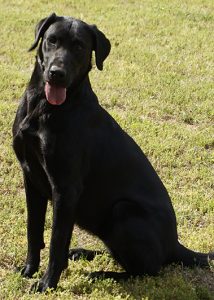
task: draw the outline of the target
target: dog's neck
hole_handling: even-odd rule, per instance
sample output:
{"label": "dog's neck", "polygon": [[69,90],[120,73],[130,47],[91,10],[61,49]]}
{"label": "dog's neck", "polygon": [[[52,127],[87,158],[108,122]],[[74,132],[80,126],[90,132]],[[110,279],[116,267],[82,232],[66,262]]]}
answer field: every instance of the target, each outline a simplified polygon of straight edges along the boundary
{"label": "dog's neck", "polygon": [[75,85],[75,87],[72,86],[67,89],[67,98],[72,100],[72,98],[75,102],[80,103],[84,101],[90,101],[95,100],[92,98],[96,97],[92,89],[90,81],[88,74],[86,74],[84,78],[79,82]]}

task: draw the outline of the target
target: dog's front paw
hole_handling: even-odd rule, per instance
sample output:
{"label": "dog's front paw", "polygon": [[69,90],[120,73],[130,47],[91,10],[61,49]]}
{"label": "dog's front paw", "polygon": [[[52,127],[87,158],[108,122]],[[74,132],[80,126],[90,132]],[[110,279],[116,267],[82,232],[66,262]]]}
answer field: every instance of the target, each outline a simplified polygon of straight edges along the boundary
{"label": "dog's front paw", "polygon": [[23,267],[18,267],[16,268],[16,272],[20,272],[23,277],[28,278],[32,278],[32,277],[38,270],[38,265],[27,264]]}
{"label": "dog's front paw", "polygon": [[31,286],[30,291],[32,293],[43,293],[48,289],[54,289],[57,287],[51,286],[51,284],[49,282],[41,279],[41,280],[36,282]]}

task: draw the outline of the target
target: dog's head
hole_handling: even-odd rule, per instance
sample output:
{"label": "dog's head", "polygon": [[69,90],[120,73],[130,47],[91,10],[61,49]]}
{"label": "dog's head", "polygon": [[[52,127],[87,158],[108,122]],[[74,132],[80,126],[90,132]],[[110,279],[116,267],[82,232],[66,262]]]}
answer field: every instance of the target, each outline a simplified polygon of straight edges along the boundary
{"label": "dog's head", "polygon": [[69,17],[59,17],[54,13],[42,20],[37,24],[35,32],[35,40],[29,51],[30,51],[36,48],[41,40],[38,50],[38,61],[43,71],[43,77],[45,84],[45,91],[47,99],[51,104],[61,104],[65,101],[66,95],[66,89],[70,87],[75,86],[87,75],[91,68],[91,63],[92,51],[95,51],[95,57],[96,65],[99,70],[103,70],[103,63],[110,51],[111,46],[109,41],[101,31],[94,25],[89,25],[80,20]]}

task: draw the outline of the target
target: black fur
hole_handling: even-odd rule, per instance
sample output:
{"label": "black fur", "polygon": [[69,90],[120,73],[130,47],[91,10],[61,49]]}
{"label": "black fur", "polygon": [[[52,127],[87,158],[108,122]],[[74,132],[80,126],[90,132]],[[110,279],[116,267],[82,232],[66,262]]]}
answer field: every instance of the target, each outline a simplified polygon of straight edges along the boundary
{"label": "black fur", "polygon": [[[125,278],[130,275],[156,275],[162,266],[174,262],[182,263],[187,266],[197,265],[208,266],[208,255],[193,252],[178,243],[175,214],[168,194],[162,182],[142,151],[129,135],[123,131],[113,118],[99,105],[97,97],[91,87],[88,74],[91,68],[91,55],[94,50],[98,69],[102,70],[103,62],[110,52],[110,42],[97,27],[69,17],[59,17],[53,14],[37,24],[35,41],[30,50],[39,46],[34,70],[30,81],[20,103],[13,127],[14,149],[23,171],[28,215],[27,225],[28,247],[26,263],[22,273],[26,277],[30,277],[38,270],[40,261],[40,251],[44,246],[43,235],[46,209],[48,198],[53,202],[53,224],[48,268],[35,289],[42,292],[49,288],[56,288],[62,271],[68,265],[69,248],[73,227],[75,223],[84,229],[99,237],[106,245],[115,258],[127,272],[118,275],[111,272],[105,274],[117,278]],[[64,86],[67,90],[66,102],[59,106],[52,105],[46,101],[44,89],[46,81],[56,85]],[[75,260],[83,254],[87,259],[93,259],[93,252],[79,249],[71,251],[70,256]],[[60,71],[57,76],[52,76],[50,71],[53,67]]]}

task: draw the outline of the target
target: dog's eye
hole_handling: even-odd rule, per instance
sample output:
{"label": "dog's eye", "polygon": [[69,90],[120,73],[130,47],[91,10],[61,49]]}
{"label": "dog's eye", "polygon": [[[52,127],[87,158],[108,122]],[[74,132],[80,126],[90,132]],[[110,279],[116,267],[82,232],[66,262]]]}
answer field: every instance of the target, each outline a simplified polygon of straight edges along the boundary
{"label": "dog's eye", "polygon": [[52,36],[48,38],[48,43],[54,45],[55,45],[57,41],[56,37]]}

